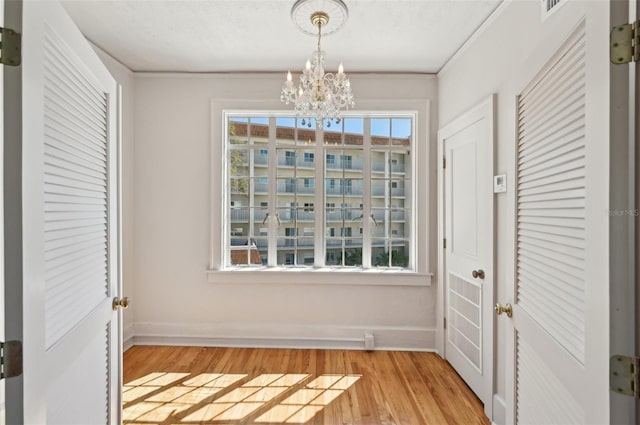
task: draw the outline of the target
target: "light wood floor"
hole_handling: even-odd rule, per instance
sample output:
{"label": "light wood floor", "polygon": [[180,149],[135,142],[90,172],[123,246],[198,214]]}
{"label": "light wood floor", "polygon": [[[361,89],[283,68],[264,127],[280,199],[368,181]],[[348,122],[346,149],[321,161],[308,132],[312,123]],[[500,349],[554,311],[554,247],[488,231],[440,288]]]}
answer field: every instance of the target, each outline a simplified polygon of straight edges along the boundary
{"label": "light wood floor", "polygon": [[356,424],[369,425],[384,424],[411,425],[434,424],[490,424],[480,402],[450,366],[434,353],[375,351],[259,349],[137,346],[128,350],[124,356],[123,420],[125,424],[290,424],[337,425]]}

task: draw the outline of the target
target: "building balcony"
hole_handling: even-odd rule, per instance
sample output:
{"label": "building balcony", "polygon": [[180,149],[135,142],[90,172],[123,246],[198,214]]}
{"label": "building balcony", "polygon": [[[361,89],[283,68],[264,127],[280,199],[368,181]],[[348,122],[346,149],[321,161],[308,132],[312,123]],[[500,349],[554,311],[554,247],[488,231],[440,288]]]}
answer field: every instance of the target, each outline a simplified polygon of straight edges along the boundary
{"label": "building balcony", "polygon": [[[312,209],[294,208],[278,208],[278,216],[281,223],[293,222],[295,220],[303,222],[311,222],[315,221],[315,213]],[[362,221],[362,210],[356,209],[334,209],[325,212],[325,222]],[[232,208],[230,212],[230,218],[231,222],[249,223],[252,209],[244,208]],[[396,210],[390,212],[390,221],[400,223],[406,221],[406,215],[404,210]],[[267,210],[263,208],[253,208],[253,222],[263,222],[266,217]],[[382,209],[375,209],[372,213],[379,226],[385,222],[387,211]]]}

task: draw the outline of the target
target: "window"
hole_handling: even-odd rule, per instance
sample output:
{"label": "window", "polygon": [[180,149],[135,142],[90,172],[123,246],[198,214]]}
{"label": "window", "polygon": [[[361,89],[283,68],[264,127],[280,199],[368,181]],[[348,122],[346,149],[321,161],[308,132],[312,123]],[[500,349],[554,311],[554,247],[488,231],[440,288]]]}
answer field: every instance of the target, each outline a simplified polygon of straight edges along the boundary
{"label": "window", "polygon": [[285,165],[288,166],[293,166],[295,163],[295,152],[291,151],[286,151],[285,154]]}
{"label": "window", "polygon": [[352,169],[353,167],[352,159],[353,159],[351,155],[341,155],[340,159],[345,169]]}
{"label": "window", "polygon": [[[226,229],[226,247],[250,251],[237,261],[225,254],[225,266],[261,264],[267,266],[393,268],[414,269],[414,224],[413,163],[415,114],[362,116],[348,116],[338,124],[316,130],[315,126],[302,125],[301,120],[275,116],[259,119],[227,113],[226,162],[226,197],[230,201]],[[256,159],[277,158],[275,170],[267,167],[268,162]]]}

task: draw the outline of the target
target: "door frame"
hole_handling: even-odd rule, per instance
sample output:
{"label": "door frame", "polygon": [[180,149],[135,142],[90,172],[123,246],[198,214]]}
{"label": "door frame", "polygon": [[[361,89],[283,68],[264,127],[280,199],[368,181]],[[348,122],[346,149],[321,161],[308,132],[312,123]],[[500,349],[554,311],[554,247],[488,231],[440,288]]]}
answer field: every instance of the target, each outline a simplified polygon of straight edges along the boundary
{"label": "door frame", "polygon": [[[0,208],[0,258],[3,260],[0,260],[0,341],[5,341],[5,303],[4,261],[4,208]],[[4,160],[4,124],[3,120],[4,110],[4,92],[3,88],[4,82],[4,66],[0,66],[0,199],[2,199],[2,205],[4,205],[4,180],[3,176],[4,170],[3,164]],[[0,424],[6,423],[5,388],[5,380],[0,380]],[[4,8],[5,0],[0,0],[0,26],[4,27]]]}
{"label": "door frame", "polygon": [[[640,108],[638,92],[640,80],[640,66],[633,62],[629,64],[611,66],[610,91],[610,220],[610,254],[609,258],[610,276],[610,355],[640,356],[640,327],[635,325],[640,318],[639,312],[640,300],[639,267],[637,258],[640,247],[640,232],[638,210],[640,197],[639,162],[640,135],[636,115]],[[610,392],[611,414],[611,423],[640,423],[640,401],[635,401],[630,397]],[[610,27],[637,20],[640,16],[640,0],[612,2],[610,10]],[[617,214],[622,211],[626,211],[622,216]],[[620,326],[624,322],[629,326]]]}
{"label": "door frame", "polygon": [[[437,154],[438,169],[437,174],[437,201],[438,205],[437,214],[437,283],[436,306],[436,349],[442,358],[446,359],[446,331],[445,327],[446,317],[446,281],[445,277],[446,263],[446,250],[444,246],[446,213],[445,208],[445,163],[444,158],[446,137],[444,131],[453,127],[463,128],[480,119],[486,119],[490,124],[487,135],[488,141],[489,163],[485,165],[489,168],[490,182],[485,183],[491,186],[490,194],[493,194],[493,184],[496,138],[497,94],[491,94],[490,96],[466,111],[450,122],[440,127],[438,131]],[[490,400],[485,400],[485,412],[492,421],[495,390],[495,353],[496,345],[495,322],[495,315],[491,314],[491,321],[483,324],[483,330],[487,329],[491,334],[490,357],[483,362],[484,371],[489,374],[491,390]],[[490,306],[482,306],[493,311],[496,293],[496,271],[495,199],[493,195],[491,200],[488,204],[490,210],[488,216],[492,217],[489,234],[492,235],[492,247],[490,260],[485,267],[485,273],[490,283],[485,289],[491,289]]]}

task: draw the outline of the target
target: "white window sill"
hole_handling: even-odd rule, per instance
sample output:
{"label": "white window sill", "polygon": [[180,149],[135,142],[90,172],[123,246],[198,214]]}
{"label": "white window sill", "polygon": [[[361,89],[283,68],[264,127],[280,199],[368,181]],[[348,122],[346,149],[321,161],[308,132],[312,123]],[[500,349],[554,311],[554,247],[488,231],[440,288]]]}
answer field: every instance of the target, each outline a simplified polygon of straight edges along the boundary
{"label": "white window sill", "polygon": [[423,287],[431,286],[432,273],[419,273],[405,270],[393,269],[361,269],[357,268],[349,269],[300,267],[296,268],[272,267],[233,267],[222,270],[207,270],[208,283],[235,284],[249,283],[256,284],[337,285],[376,286],[400,286]]}

